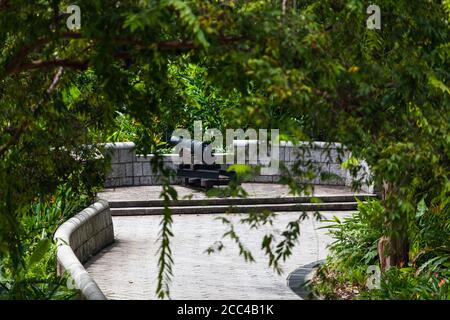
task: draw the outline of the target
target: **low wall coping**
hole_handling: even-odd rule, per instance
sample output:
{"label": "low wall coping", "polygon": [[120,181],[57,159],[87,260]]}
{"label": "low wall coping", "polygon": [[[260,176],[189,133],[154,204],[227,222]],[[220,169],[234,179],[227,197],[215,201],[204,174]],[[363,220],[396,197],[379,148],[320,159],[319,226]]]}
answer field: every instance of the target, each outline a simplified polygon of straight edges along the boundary
{"label": "low wall coping", "polygon": [[[337,142],[312,141],[300,141],[296,143],[289,141],[279,141],[279,146],[282,147],[308,146],[312,146],[320,148],[346,148],[341,143]],[[108,149],[114,148],[115,149],[131,149],[135,148],[135,143],[131,142],[117,142],[113,143],[104,143],[104,147]],[[258,140],[234,140],[233,144],[241,146],[242,145],[246,145],[250,143],[254,143]],[[271,140],[270,143],[271,145]]]}
{"label": "low wall coping", "polygon": [[348,149],[340,143],[338,142],[334,142],[314,141],[300,141],[296,143],[294,143],[290,141],[280,141],[279,144],[280,147],[303,147],[310,146],[320,148],[331,148],[335,149],[339,148]]}
{"label": "low wall coping", "polygon": [[102,145],[107,149],[131,149],[135,148],[135,143],[131,142],[117,142],[113,143],[106,143]]}
{"label": "low wall coping", "polygon": [[73,233],[92,218],[101,212],[109,208],[108,202],[104,200],[99,200],[93,204],[65,222],[59,227],[55,233],[54,238],[57,243],[57,258],[58,262],[71,276],[76,286],[81,292],[84,298],[88,300],[106,300],[105,296],[98,286],[85,269],[84,267],[75,254],[70,244],[70,238]]}

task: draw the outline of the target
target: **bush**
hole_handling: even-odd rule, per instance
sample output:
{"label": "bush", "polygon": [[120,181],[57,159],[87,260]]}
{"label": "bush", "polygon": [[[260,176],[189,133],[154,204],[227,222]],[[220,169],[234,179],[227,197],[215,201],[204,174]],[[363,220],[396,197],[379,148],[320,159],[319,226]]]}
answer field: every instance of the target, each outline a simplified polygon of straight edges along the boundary
{"label": "bush", "polygon": [[29,206],[28,211],[23,213],[20,218],[20,226],[17,232],[19,247],[17,251],[12,248],[0,259],[0,299],[70,299],[76,296],[77,292],[66,287],[67,278],[56,276],[56,245],[53,239],[54,233],[59,225],[87,205],[89,198],[75,193],[70,187],[63,185],[52,195],[36,201]]}
{"label": "bush", "polygon": [[327,299],[450,299],[450,251],[448,229],[450,218],[447,206],[435,206],[430,210],[422,200],[417,209],[416,219],[409,227],[409,232],[414,235],[410,252],[411,262],[407,267],[401,268],[392,267],[381,275],[379,288],[369,290],[366,285],[369,275],[367,271],[369,266],[379,266],[379,259],[377,249],[377,241],[386,231],[381,219],[383,208],[379,200],[369,200],[366,204],[359,202],[358,211],[350,217],[342,221],[335,217],[332,224],[325,227],[336,240],[329,246],[330,254],[324,264],[318,270],[311,286],[313,292],[317,295]]}

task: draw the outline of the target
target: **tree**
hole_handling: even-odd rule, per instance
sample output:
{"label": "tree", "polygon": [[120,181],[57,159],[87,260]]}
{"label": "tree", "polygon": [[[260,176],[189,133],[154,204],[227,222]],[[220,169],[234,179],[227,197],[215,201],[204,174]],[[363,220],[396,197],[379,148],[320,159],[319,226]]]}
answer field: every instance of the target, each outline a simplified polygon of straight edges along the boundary
{"label": "tree", "polygon": [[[449,191],[449,107],[450,38],[449,22],[450,6],[448,1],[424,1],[411,5],[409,1],[378,0],[382,15],[381,31],[366,28],[366,4],[353,0],[297,1],[294,9],[286,2],[272,1],[180,1],[176,0],[78,1],[82,17],[80,31],[67,30],[65,9],[70,3],[66,1],[1,0],[0,5],[0,40],[4,45],[0,62],[0,114],[1,217],[15,225],[19,211],[37,196],[46,194],[83,167],[82,160],[94,159],[95,152],[85,146],[98,142],[97,133],[111,131],[115,111],[126,112],[145,127],[139,140],[141,150],[153,150],[160,121],[167,118],[184,98],[173,93],[169,65],[181,57],[208,70],[208,81],[224,94],[238,92],[242,107],[231,110],[227,116],[231,125],[259,128],[283,128],[283,134],[295,139],[308,139],[309,129],[324,128],[324,139],[343,142],[357,159],[365,159],[373,172],[372,181],[379,186],[385,186],[384,218],[388,227],[382,256],[391,256],[390,263],[399,266],[407,263],[408,235],[404,232],[420,200],[448,207]],[[0,242],[5,245],[13,227],[1,232]],[[313,121],[300,130],[297,121],[300,116]]]}

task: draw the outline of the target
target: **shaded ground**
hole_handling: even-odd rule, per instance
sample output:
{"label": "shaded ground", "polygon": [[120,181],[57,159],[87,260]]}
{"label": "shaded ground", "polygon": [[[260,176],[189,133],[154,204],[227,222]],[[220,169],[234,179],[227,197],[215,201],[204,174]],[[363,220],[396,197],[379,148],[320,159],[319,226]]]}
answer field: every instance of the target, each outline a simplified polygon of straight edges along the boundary
{"label": "shaded ground", "polygon": [[[240,255],[237,247],[229,238],[221,239],[227,228],[217,218],[223,214],[191,215],[174,215],[173,231],[175,235],[171,243],[175,264],[173,272],[174,276],[171,288],[171,298],[176,299],[299,299],[299,288],[289,288],[287,278],[292,286],[296,286],[309,268],[302,268],[326,257],[327,252],[326,247],[331,240],[326,234],[326,230],[317,228],[325,224],[311,218],[302,222],[300,240],[291,257],[284,265],[284,274],[278,275],[268,267],[268,260],[261,249],[262,238],[272,230],[276,232],[284,231],[287,224],[299,217],[301,213],[291,212],[279,213],[273,228],[264,227],[258,230],[250,230],[247,226],[235,224],[236,231],[245,245],[254,255],[256,262],[248,264]],[[116,243],[105,249],[87,264],[87,269],[109,299],[155,299],[157,272],[157,252],[159,245],[157,238],[160,227],[161,216],[113,216]],[[162,188],[158,186],[144,186],[112,189],[107,189],[98,196],[110,201],[141,201],[158,199]],[[273,198],[290,196],[288,186],[275,184],[246,183],[242,185],[251,197],[258,198],[262,197]],[[354,194],[349,188],[338,186],[316,186],[314,194],[318,196],[325,195],[350,195]],[[180,186],[175,186],[180,199],[191,194],[193,199],[205,199],[203,192]],[[221,252],[208,256],[204,251],[211,245],[222,239],[225,247]],[[240,215],[227,215],[235,223],[239,221]],[[332,217],[333,212],[321,213],[328,219]],[[348,213],[338,212],[337,215],[342,216]]]}
{"label": "shaded ground", "polygon": [[[99,198],[105,199],[109,201],[141,201],[158,199],[162,188],[161,186],[140,186],[136,187],[129,187],[105,189],[104,192],[99,193]],[[247,192],[249,197],[282,197],[293,196],[289,194],[289,187],[285,185],[277,184],[249,183],[243,183],[242,186]],[[340,186],[325,186],[315,185],[314,195],[318,196],[325,195],[350,195],[355,194],[348,187]],[[179,199],[192,194],[192,199],[202,199],[206,198],[205,194],[200,191],[185,187],[176,185],[174,187],[177,191]]]}
{"label": "shaded ground", "polygon": [[[268,267],[268,261],[261,249],[261,239],[270,229],[251,230],[240,224],[235,225],[237,232],[248,249],[252,251],[257,262],[247,263],[238,254],[238,248],[228,238],[223,241],[225,247],[221,252],[208,256],[204,251],[216,241],[220,239],[227,228],[214,218],[224,215],[174,215],[172,246],[174,261],[174,277],[171,287],[171,298],[176,299],[300,299],[287,284],[287,278],[292,271],[326,257],[326,246],[330,241],[325,229],[317,229],[324,224],[311,218],[302,222],[300,240],[291,257],[284,265],[285,273],[280,276]],[[116,243],[107,248],[88,262],[87,269],[109,299],[155,299],[157,272],[157,250],[160,243],[156,243],[161,216],[135,216],[133,217],[113,217]],[[273,230],[283,231],[288,222],[297,219],[300,213],[279,213]],[[239,215],[229,215],[235,223],[239,220]],[[323,213],[325,218],[331,218],[333,213]],[[145,187],[137,187],[133,198],[140,195],[137,189]],[[341,212],[336,214],[341,216],[346,214]],[[145,198],[150,195],[146,191]]]}

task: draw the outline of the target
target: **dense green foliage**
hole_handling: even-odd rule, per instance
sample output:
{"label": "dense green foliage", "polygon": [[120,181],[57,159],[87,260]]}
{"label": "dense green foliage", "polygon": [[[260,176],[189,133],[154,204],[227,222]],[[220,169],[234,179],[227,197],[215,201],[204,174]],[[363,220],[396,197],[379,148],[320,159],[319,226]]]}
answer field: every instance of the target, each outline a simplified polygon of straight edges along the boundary
{"label": "dense green foliage", "polygon": [[[208,81],[207,70],[195,64],[186,62],[187,58],[183,57],[177,62],[171,62],[168,71],[169,82],[174,96],[180,98],[177,102],[177,108],[171,108],[171,106],[165,106],[172,111],[166,118],[159,121],[161,124],[159,131],[160,134],[157,145],[161,150],[166,151],[168,146],[163,143],[169,139],[171,132],[177,128],[186,128],[192,131],[193,127],[194,121],[201,121],[204,129],[215,128],[221,130],[227,129],[226,113],[238,106],[239,102],[239,96],[238,92],[231,92],[231,96],[227,98],[215,87]],[[141,131],[144,130],[140,122],[133,119],[126,113],[118,112],[114,122],[116,126],[112,135],[106,138],[107,141],[138,141]]]}
{"label": "dense green foliage", "polygon": [[450,211],[448,207],[443,210],[439,208],[427,208],[422,201],[417,209],[417,214],[409,229],[411,241],[411,264],[402,268],[392,267],[381,275],[380,287],[369,289],[367,285],[368,278],[371,274],[367,272],[368,266],[378,266],[377,242],[386,231],[380,219],[383,215],[383,208],[378,200],[372,200],[366,204],[360,203],[358,212],[342,221],[337,218],[327,227],[335,240],[330,246],[330,255],[325,263],[319,269],[312,286],[313,292],[318,296],[329,299],[346,299],[350,298],[369,299],[450,299]]}
{"label": "dense green foliage", "polygon": [[68,299],[76,296],[76,291],[67,289],[67,278],[56,276],[56,259],[55,252],[56,246],[53,239],[53,235],[59,225],[88,204],[90,199],[75,192],[66,184],[57,189],[55,193],[33,201],[18,217],[20,224],[15,226],[14,241],[9,242],[8,255],[4,255],[0,261],[0,299]]}
{"label": "dense green foliage", "polygon": [[[422,242],[435,248],[446,244],[438,236],[443,222],[438,219],[416,224],[417,207],[447,214],[450,189],[449,174],[450,136],[448,130],[450,110],[450,2],[429,0],[411,3],[405,0],[377,0],[382,10],[382,30],[369,30],[366,26],[366,2],[357,0],[296,1],[297,7],[283,9],[280,1],[130,0],[121,1],[79,0],[83,22],[79,31],[67,30],[65,10],[70,1],[50,0],[1,0],[0,5],[0,40],[3,44],[0,62],[0,252],[1,258],[16,257],[27,260],[22,250],[23,217],[30,215],[29,205],[52,194],[63,184],[68,182],[77,193],[90,194],[101,183],[105,162],[94,145],[109,138],[118,139],[116,119],[137,127],[131,137],[143,153],[159,150],[168,131],[178,125],[191,125],[189,121],[201,118],[208,126],[254,128],[280,128],[284,137],[304,140],[319,139],[341,142],[352,150],[354,159],[365,159],[374,175],[366,178],[385,190],[382,211],[383,235],[417,253],[425,247],[416,245],[410,233],[416,226]],[[287,257],[298,236],[301,217],[290,224],[279,242],[270,237],[264,240],[265,249],[272,265]],[[168,212],[162,225],[160,296],[165,297],[164,266],[170,267],[170,258],[162,259],[170,250],[170,216]],[[288,174],[284,181],[295,191],[306,189],[293,175]],[[358,161],[351,160],[346,165],[358,167]],[[401,264],[407,264],[405,257],[400,257]],[[164,193],[172,192],[168,185]]]}

